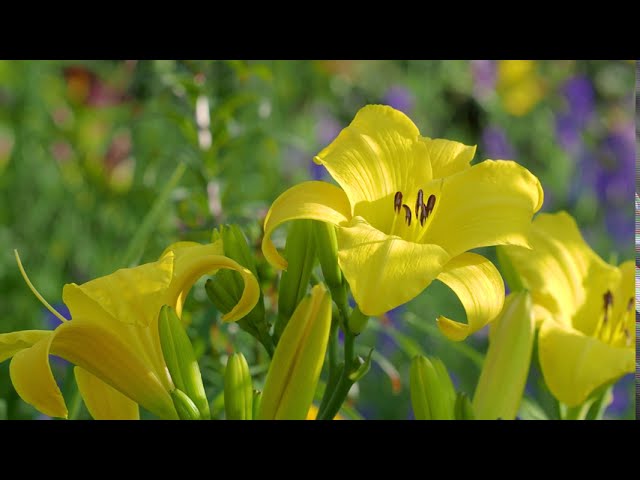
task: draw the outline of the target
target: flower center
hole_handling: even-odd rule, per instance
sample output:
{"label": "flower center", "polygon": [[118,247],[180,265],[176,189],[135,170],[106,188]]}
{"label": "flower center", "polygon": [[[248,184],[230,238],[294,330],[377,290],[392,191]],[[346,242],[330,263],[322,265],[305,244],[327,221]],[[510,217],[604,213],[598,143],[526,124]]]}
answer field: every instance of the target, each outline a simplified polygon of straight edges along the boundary
{"label": "flower center", "polygon": [[629,326],[635,300],[633,297],[629,299],[625,309],[614,316],[614,297],[611,291],[607,290],[603,296],[603,309],[602,316],[596,327],[594,336],[605,343],[615,347],[631,347],[631,336],[629,332]]}
{"label": "flower center", "polygon": [[414,208],[413,209],[403,202],[404,197],[401,191],[396,192],[394,198],[394,216],[391,228],[390,235],[396,234],[409,241],[419,242],[422,238],[426,230],[427,221],[432,214],[436,203],[436,195],[430,194],[425,204],[423,190],[419,189],[417,195]]}

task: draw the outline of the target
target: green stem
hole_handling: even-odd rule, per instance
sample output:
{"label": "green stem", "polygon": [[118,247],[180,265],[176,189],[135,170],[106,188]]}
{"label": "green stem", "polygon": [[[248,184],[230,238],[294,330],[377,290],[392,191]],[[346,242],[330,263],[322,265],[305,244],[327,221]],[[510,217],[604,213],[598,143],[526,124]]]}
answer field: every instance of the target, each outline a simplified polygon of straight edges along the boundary
{"label": "green stem", "polygon": [[320,410],[317,417],[320,420],[324,420],[333,419],[340,409],[346,398],[354,382],[349,378],[355,358],[354,345],[355,347],[355,335],[348,330],[345,331],[344,350],[344,354],[345,362],[340,377],[332,394],[324,409]]}
{"label": "green stem", "polygon": [[318,411],[321,411],[325,408],[333,393],[338,376],[338,336],[337,334],[339,321],[334,314],[332,322],[328,344],[329,369],[327,382],[325,389]]}
{"label": "green stem", "polygon": [[81,393],[76,383],[71,403],[70,412],[68,418],[70,420],[77,420],[80,414],[82,405],[83,403]]}

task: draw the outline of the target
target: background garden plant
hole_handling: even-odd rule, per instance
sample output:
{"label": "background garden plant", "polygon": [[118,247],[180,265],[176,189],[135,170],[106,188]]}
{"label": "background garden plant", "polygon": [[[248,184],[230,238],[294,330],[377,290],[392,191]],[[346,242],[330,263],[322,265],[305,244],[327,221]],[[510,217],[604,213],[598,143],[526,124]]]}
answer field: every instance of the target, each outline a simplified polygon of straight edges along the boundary
{"label": "background garden plant", "polygon": [[[118,269],[156,260],[168,244],[181,239],[209,243],[214,227],[236,223],[248,238],[262,286],[264,311],[273,316],[279,301],[275,289],[279,274],[261,257],[262,224],[269,205],[287,188],[305,180],[330,180],[323,168],[311,161],[366,104],[384,103],[407,113],[425,135],[477,145],[476,161],[488,158],[512,159],[535,174],[545,189],[544,213],[565,210],[573,216],[589,244],[603,259],[615,265],[632,257],[633,203],[631,167],[634,159],[633,112],[634,64],[626,61],[472,62],[371,62],[325,61],[309,62],[225,61],[0,62],[0,283],[2,292],[0,333],[26,329],[53,329],[58,321],[35,300],[22,281],[12,251],[17,248],[37,289],[64,315],[60,287],[69,282],[80,284]],[[457,391],[475,392],[488,343],[486,327],[459,344],[446,340],[434,324],[435,317],[464,318],[464,310],[454,294],[437,281],[415,299],[369,323],[356,342],[356,354],[366,359],[372,346],[371,369],[354,387],[341,414],[348,418],[412,418],[408,369],[417,353],[442,359]],[[183,316],[199,362],[213,418],[224,418],[224,368],[231,353],[240,351],[246,359],[255,386],[262,388],[269,365],[269,351],[238,325],[221,323],[221,307],[211,302],[201,280],[187,300]],[[519,418],[557,418],[562,410],[543,382],[535,343]],[[9,380],[9,365],[0,363],[0,418],[40,418],[37,412],[18,398]],[[72,366],[56,359],[51,362],[73,418],[90,418],[76,392]],[[616,384],[605,418],[633,418],[632,378],[629,374]],[[287,229],[282,227],[273,238],[283,248]],[[497,264],[494,248],[476,250]],[[319,404],[327,374],[325,370],[316,393]]]}

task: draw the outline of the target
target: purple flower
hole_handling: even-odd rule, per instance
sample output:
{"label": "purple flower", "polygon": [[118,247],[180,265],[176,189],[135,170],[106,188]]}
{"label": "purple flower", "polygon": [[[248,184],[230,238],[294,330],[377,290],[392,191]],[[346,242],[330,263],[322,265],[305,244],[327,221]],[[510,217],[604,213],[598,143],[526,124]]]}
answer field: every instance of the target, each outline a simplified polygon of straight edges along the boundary
{"label": "purple flower", "polygon": [[559,143],[564,150],[574,154],[578,151],[582,140],[582,132],[572,115],[567,113],[562,113],[557,115],[556,120],[556,133]]}
{"label": "purple flower", "polygon": [[[328,113],[324,113],[319,116],[316,128],[316,137],[321,148],[323,148],[330,144],[338,135],[341,131],[342,127],[335,117]],[[311,161],[309,168],[309,174],[313,180],[321,180],[327,177],[327,173],[326,168]]]}
{"label": "purple flower", "polygon": [[516,153],[513,147],[509,141],[503,129],[496,126],[488,126],[483,131],[481,140],[485,154],[488,158],[495,159],[512,159],[516,157]]}
{"label": "purple flower", "polygon": [[415,106],[415,97],[409,90],[404,87],[396,85],[389,88],[383,97],[382,103],[386,104],[406,114],[410,114]]}
{"label": "purple flower", "polygon": [[590,79],[582,75],[571,77],[563,86],[562,91],[567,101],[569,113],[576,123],[577,127],[583,128],[591,118],[594,112],[595,96],[594,88]]}
{"label": "purple flower", "polygon": [[496,82],[496,65],[494,60],[473,60],[470,62],[472,75],[474,81],[474,85],[473,89],[475,97],[480,99],[489,96],[494,91]]}
{"label": "purple flower", "polygon": [[628,409],[631,403],[632,387],[635,383],[635,379],[633,374],[623,376],[614,386],[613,391],[613,400],[607,410],[607,414],[611,414],[618,417],[624,414]]}
{"label": "purple flower", "polygon": [[[53,330],[59,326],[62,323],[61,320],[47,309],[43,308],[43,311],[45,315],[45,324],[47,328]],[[67,306],[63,303],[58,303],[53,305],[53,308],[65,318],[68,320],[71,320],[71,315]]]}

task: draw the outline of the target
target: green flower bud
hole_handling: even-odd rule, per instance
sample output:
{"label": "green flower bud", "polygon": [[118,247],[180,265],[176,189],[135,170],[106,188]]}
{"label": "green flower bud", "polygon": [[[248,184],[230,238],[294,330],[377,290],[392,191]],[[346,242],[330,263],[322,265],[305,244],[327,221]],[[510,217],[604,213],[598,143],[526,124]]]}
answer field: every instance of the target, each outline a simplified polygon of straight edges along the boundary
{"label": "green flower bud", "polygon": [[282,273],[279,287],[278,310],[278,317],[275,323],[274,336],[278,341],[296,307],[304,297],[307,291],[311,274],[316,259],[316,250],[315,229],[311,220],[294,220],[291,224],[288,234],[284,254],[288,262],[288,269]]}
{"label": "green flower bud", "polygon": [[175,311],[172,307],[166,305],[161,308],[158,321],[159,336],[164,359],[175,386],[191,399],[199,411],[199,417],[210,419],[209,405],[206,396],[198,363],[190,340]]}
{"label": "green flower bud", "polygon": [[177,412],[180,420],[200,420],[200,413],[194,402],[189,397],[189,396],[179,389],[174,389],[170,394]]}
{"label": "green flower bud", "polygon": [[331,324],[331,298],[324,284],[317,284],[312,288],[311,295],[305,297],[295,310],[283,333],[274,354],[266,379],[258,417],[260,419],[305,419],[312,403],[325,356]]}
{"label": "green flower bud", "polygon": [[475,418],[472,405],[470,400],[468,396],[463,392],[459,392],[456,399],[455,408],[455,420],[474,420]]}
{"label": "green flower bud", "polygon": [[490,335],[489,347],[475,393],[473,401],[474,411],[478,419],[515,419],[521,402],[529,369],[533,344],[535,328],[530,294],[526,291],[514,292],[506,298],[502,311],[492,323]]}
{"label": "green flower bud", "polygon": [[[223,313],[228,313],[237,303],[241,297],[244,289],[244,285],[241,277],[236,271],[221,269],[210,279],[205,283],[205,289],[210,299],[217,309]],[[248,269],[259,279],[254,255],[241,229],[236,224],[221,226],[213,232],[212,241],[222,240],[225,255]],[[270,326],[267,322],[265,315],[264,299],[261,291],[259,300],[251,312],[237,322],[239,326],[260,341],[271,354],[273,350],[272,340],[269,335]]]}
{"label": "green flower bud", "polygon": [[247,361],[242,353],[236,353],[229,357],[226,367],[224,377],[224,400],[226,416],[227,420],[251,420],[253,417],[253,395],[252,382]]}
{"label": "green flower bud", "polygon": [[252,416],[253,420],[258,418],[258,413],[260,408],[262,397],[262,391],[258,390],[254,390],[253,393],[253,409]]}
{"label": "green flower bud", "polygon": [[455,418],[454,412],[455,406],[455,390],[445,366],[439,359],[426,357],[419,355],[413,359],[410,369],[410,389],[415,418],[419,420],[450,420]]}

